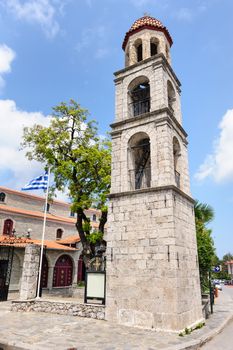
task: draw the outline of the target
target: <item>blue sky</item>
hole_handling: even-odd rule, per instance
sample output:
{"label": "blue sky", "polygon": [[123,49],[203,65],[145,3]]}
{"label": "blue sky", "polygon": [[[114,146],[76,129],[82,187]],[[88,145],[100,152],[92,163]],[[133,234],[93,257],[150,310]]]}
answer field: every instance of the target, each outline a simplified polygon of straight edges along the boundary
{"label": "blue sky", "polygon": [[232,19],[233,5],[232,0],[76,0],[0,0],[0,121],[1,125],[0,152],[0,185],[20,189],[26,182],[41,171],[40,165],[26,161],[23,152],[18,150],[23,126],[38,123],[47,124],[51,108],[60,102],[73,98],[90,111],[91,117],[98,121],[101,135],[109,130],[109,124],[114,120],[114,95],[113,72],[124,67],[124,56],[121,46],[125,33],[136,19],[142,16],[145,12],[161,20],[168,29],[174,41],[172,49],[172,66],[182,84],[182,101],[183,125],[189,136],[189,159],[191,183],[193,197],[212,206],[215,211],[215,219],[211,226],[219,257],[230,250],[233,254],[233,224],[231,220],[233,213],[233,42],[233,23]]}

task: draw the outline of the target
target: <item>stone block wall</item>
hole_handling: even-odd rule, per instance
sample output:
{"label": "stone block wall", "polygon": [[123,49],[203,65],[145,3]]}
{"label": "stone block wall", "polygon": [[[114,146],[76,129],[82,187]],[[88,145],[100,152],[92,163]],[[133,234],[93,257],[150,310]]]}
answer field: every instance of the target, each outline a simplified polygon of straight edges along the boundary
{"label": "stone block wall", "polygon": [[[132,117],[132,113],[130,113],[130,95],[128,91],[133,81],[137,82],[137,78],[144,77],[149,80],[151,101],[151,111],[155,111],[162,108],[168,107],[168,101],[167,82],[170,81],[175,91],[175,101],[173,106],[174,110],[174,116],[179,123],[181,123],[182,117],[181,117],[180,94],[180,82],[171,68],[166,62],[163,54],[160,54],[140,62],[128,68],[126,68],[115,73],[116,78],[115,81],[115,122],[117,122]],[[141,69],[143,64],[143,70]]]}
{"label": "stone block wall", "polygon": [[37,312],[53,313],[56,314],[67,315],[83,317],[91,318],[101,320],[105,320],[105,307],[101,305],[87,304],[67,302],[60,302],[41,300],[33,300],[29,301],[12,301],[11,311],[15,311],[30,312],[30,311]]}
{"label": "stone block wall", "polygon": [[20,249],[18,248],[14,248],[13,262],[11,274],[9,290],[12,291],[18,291],[20,287],[21,282],[23,265],[24,257],[24,248]]}
{"label": "stone block wall", "polygon": [[132,190],[130,180],[129,151],[130,153],[129,142],[131,137],[137,133],[145,133],[150,137],[151,161],[151,187],[171,185],[176,185],[175,181],[173,147],[173,136],[178,139],[181,149],[179,158],[180,168],[180,178],[181,188],[185,193],[190,195],[189,173],[187,157],[187,148],[185,135],[183,132],[170,118],[166,110],[157,114],[156,112],[148,114],[143,118],[135,118],[126,123],[113,124],[114,128],[112,143],[112,174],[111,193],[117,193]]}
{"label": "stone block wall", "polygon": [[[189,326],[194,322],[200,322],[202,319],[200,297],[197,293],[196,282],[198,277],[196,263],[196,248],[189,242],[190,249],[186,248],[185,243],[180,247],[177,237],[177,230],[189,219],[183,210],[179,215],[180,225],[176,229],[177,221],[174,212],[174,196],[178,194],[175,189],[164,188],[133,191],[133,192],[111,196],[111,202],[109,210],[109,228],[105,238],[107,242],[107,290],[106,319],[127,325],[175,331],[179,331]],[[187,239],[194,243],[195,232],[192,227],[185,226],[182,233],[187,235]],[[192,215],[190,202],[187,198],[187,210]],[[187,249],[189,254],[189,260],[186,259]],[[181,295],[180,286],[182,286],[182,298]],[[193,223],[193,215],[190,219]]]}
{"label": "stone block wall", "polygon": [[141,40],[143,49],[143,60],[147,59],[147,58],[151,57],[150,46],[150,41],[153,37],[153,39],[157,39],[158,43],[158,48],[157,46],[158,53],[163,53],[166,57],[170,64],[171,64],[170,50],[170,45],[165,35],[161,32],[152,30],[145,29],[134,34],[129,37],[127,45],[125,49],[126,54],[126,58],[125,62],[126,66],[130,66],[136,63],[137,63],[137,57],[135,45],[135,41]]}
{"label": "stone block wall", "polygon": [[25,251],[22,277],[20,289],[20,299],[25,299],[23,300],[31,299],[36,297],[37,290],[38,274],[39,269],[40,251],[40,247],[36,245],[32,244],[31,244],[27,246],[26,245]]}
{"label": "stone block wall", "polygon": [[[177,259],[179,263],[179,267],[177,271],[177,278],[179,287],[177,291],[178,303],[178,307],[180,312],[180,316],[186,323],[191,324],[193,319],[197,319],[201,317],[200,310],[200,302],[201,296],[199,272],[197,248],[196,238],[195,219],[193,203],[191,203],[184,197],[176,193],[173,197],[174,205],[174,217],[177,253]],[[190,310],[190,300],[192,305],[192,310]],[[188,298],[184,298],[184,296],[189,296]]]}

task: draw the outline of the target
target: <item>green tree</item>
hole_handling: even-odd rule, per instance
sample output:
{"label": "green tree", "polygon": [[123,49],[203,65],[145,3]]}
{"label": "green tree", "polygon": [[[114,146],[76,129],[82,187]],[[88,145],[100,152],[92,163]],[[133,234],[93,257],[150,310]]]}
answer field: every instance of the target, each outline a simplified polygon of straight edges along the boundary
{"label": "green tree", "polygon": [[196,201],[194,207],[195,213],[195,217],[197,240],[197,244],[199,264],[200,273],[201,287],[204,292],[208,286],[208,274],[210,270],[211,272],[212,267],[215,263],[217,258],[215,252],[214,242],[212,236],[211,237],[212,230],[206,227],[213,220],[214,216],[214,212],[211,206]]}
{"label": "green tree", "polygon": [[232,254],[229,252],[227,253],[224,255],[223,254],[222,262],[225,263],[225,262],[233,260],[233,254]]}
{"label": "green tree", "polygon": [[[96,243],[100,243],[103,239],[104,227],[107,220],[107,198],[110,188],[110,178],[111,156],[110,143],[108,139],[104,139],[98,136],[97,129],[95,121],[87,121],[88,112],[72,99],[69,104],[63,102],[57,106],[53,108],[52,118],[48,127],[44,127],[40,125],[35,125],[30,128],[24,128],[22,147],[27,149],[26,157],[30,160],[36,160],[44,164],[45,169],[50,167],[51,172],[54,176],[54,185],[50,188],[53,194],[56,188],[60,191],[68,191],[68,195],[71,200],[71,210],[77,214],[77,218],[76,227],[80,237],[83,247],[83,251],[84,261],[86,265],[95,254]],[[99,231],[94,234],[91,233],[90,220],[85,214],[85,210],[92,206],[94,206],[101,211],[101,215],[99,225]]]}

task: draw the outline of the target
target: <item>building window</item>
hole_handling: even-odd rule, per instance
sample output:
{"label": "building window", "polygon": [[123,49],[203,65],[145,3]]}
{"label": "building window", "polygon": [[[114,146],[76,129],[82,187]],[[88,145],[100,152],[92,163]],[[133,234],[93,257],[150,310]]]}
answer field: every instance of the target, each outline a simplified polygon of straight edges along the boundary
{"label": "building window", "polygon": [[94,223],[97,219],[96,214],[93,214],[92,221],[94,221]]}
{"label": "building window", "polygon": [[134,190],[151,187],[151,164],[150,143],[150,139],[146,133],[137,133],[130,139],[129,144],[129,165],[130,187],[131,190]]}
{"label": "building window", "polygon": [[70,217],[75,217],[75,213],[72,211],[70,211]]}
{"label": "building window", "polygon": [[13,227],[13,221],[10,219],[8,219],[4,221],[3,234],[4,235],[12,235]]}
{"label": "building window", "polygon": [[3,192],[1,192],[0,195],[0,202],[5,202],[6,194]]}
{"label": "building window", "polygon": [[56,238],[57,240],[61,239],[63,234],[63,230],[59,228],[58,230],[57,228],[56,234]]}

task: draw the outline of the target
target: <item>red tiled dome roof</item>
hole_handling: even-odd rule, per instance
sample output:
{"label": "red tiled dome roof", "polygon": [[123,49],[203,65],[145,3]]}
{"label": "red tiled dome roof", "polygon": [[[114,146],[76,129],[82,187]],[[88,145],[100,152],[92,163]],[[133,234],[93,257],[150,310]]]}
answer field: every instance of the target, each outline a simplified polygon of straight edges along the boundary
{"label": "red tiled dome roof", "polygon": [[150,29],[154,30],[161,31],[165,34],[170,45],[171,46],[173,42],[169,32],[166,27],[162,24],[162,22],[150,16],[146,15],[136,20],[133,24],[129,30],[126,34],[122,45],[123,50],[125,50],[129,37],[133,34],[143,29]]}

